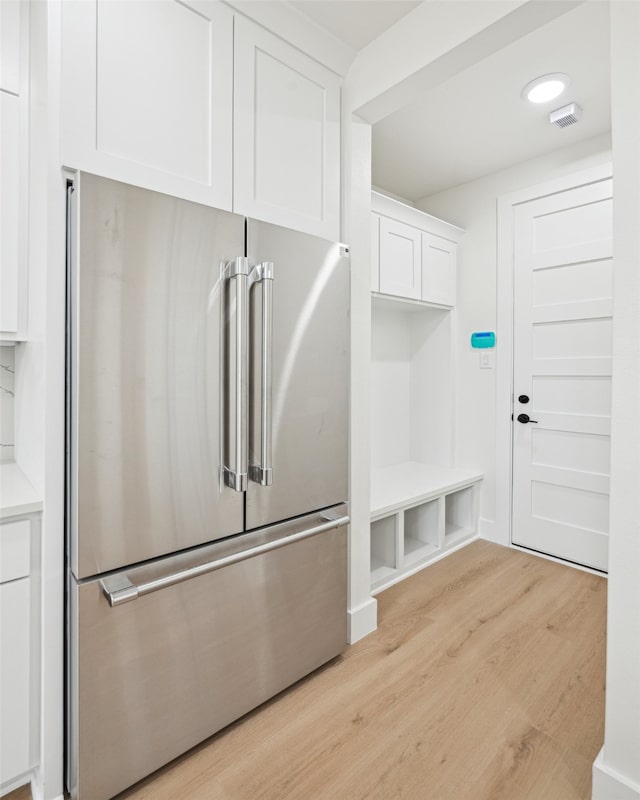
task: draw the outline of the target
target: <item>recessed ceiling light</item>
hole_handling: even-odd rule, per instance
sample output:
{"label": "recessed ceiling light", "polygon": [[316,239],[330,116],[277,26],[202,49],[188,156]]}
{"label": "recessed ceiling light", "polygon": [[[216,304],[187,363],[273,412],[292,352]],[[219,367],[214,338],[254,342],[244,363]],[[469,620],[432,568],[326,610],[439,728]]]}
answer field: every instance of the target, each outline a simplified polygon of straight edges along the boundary
{"label": "recessed ceiling light", "polygon": [[566,74],[560,73],[553,73],[538,77],[526,84],[521,93],[522,98],[536,104],[547,102],[556,98],[566,89],[570,82],[569,78]]}

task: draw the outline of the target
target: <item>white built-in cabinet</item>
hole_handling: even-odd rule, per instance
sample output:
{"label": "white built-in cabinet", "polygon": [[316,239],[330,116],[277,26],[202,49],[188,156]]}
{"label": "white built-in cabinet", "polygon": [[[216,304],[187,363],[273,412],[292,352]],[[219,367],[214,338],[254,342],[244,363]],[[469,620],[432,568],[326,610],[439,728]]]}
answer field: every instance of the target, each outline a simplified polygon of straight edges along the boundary
{"label": "white built-in cabinet", "polygon": [[63,118],[62,153],[65,165],[333,239],[339,238],[340,80],[337,75],[291,45],[217,0],[170,0],[124,3],[107,0],[65,1],[62,5],[63,24],[62,77]]}
{"label": "white built-in cabinet", "polygon": [[37,540],[39,522],[38,514],[26,517],[8,518],[0,522],[0,696],[2,700],[0,708],[0,793],[28,781],[30,772],[36,762],[38,729],[37,723],[39,670],[38,666],[37,595],[33,581],[33,542]]}
{"label": "white built-in cabinet", "polygon": [[84,170],[228,210],[232,208],[232,135],[233,13],[229,7],[214,0],[115,2],[108,0],[66,1],[62,3],[62,102],[63,108],[62,157],[65,167]]}
{"label": "white built-in cabinet", "polygon": [[455,464],[455,380],[456,340],[455,311],[455,254],[463,230],[375,192],[372,197],[372,266],[371,401],[370,437],[371,467],[371,589],[375,593],[406,577],[473,539],[477,532],[479,489],[483,474],[472,467]]}
{"label": "white built-in cabinet", "polygon": [[456,295],[456,257],[457,245],[454,241],[429,233],[421,233],[422,298],[422,299],[436,304],[447,306],[454,306]]}
{"label": "white built-in cabinet", "polygon": [[27,186],[28,94],[28,50],[26,37],[28,33],[28,3],[17,0],[1,0],[0,5],[0,340],[20,340],[26,336],[27,312],[26,220]]}
{"label": "white built-in cabinet", "polygon": [[373,239],[372,280],[372,291],[382,294],[452,308],[455,304],[456,280],[456,253],[462,230],[457,227],[379,193],[372,192],[372,233]]}
{"label": "white built-in cabinet", "polygon": [[379,225],[379,291],[383,293],[418,300],[422,299],[421,232],[417,229],[386,217],[381,217]]}
{"label": "white built-in cabinet", "polygon": [[340,148],[340,77],[280,38],[238,14],[235,19],[234,41],[234,211],[245,215],[333,239],[338,238],[340,219],[339,186]]}

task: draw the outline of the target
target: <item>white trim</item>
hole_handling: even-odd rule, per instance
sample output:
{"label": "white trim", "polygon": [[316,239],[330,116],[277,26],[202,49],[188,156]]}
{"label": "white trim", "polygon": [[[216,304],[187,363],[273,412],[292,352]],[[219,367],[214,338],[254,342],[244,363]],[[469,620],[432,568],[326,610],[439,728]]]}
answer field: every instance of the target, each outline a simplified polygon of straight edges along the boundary
{"label": "white trim", "polygon": [[550,561],[565,566],[569,566],[577,570],[603,578],[608,579],[608,574],[598,570],[573,562],[569,562],[566,560],[544,553],[530,549],[514,543],[509,546],[513,549],[535,557]]}
{"label": "white trim", "polygon": [[640,786],[629,781],[607,766],[604,762],[604,747],[599,753],[593,765],[593,773],[592,800],[640,800]]}
{"label": "white trim", "polygon": [[465,231],[461,228],[400,201],[387,195],[372,191],[371,196],[371,208],[372,212],[403,223],[453,242],[459,243]]}
{"label": "white trim", "polygon": [[[0,796],[3,797],[7,794],[32,782],[33,784],[32,771],[30,770],[3,783],[0,787]],[[37,799],[32,794],[33,800]]]}
{"label": "white trim", "polygon": [[497,535],[492,541],[509,546],[511,541],[512,453],[512,432],[511,415],[513,411],[513,221],[514,207],[546,196],[606,180],[612,178],[612,164],[608,163],[590,169],[573,173],[499,197],[497,201],[497,298],[496,401],[496,519],[494,524]]}
{"label": "white trim", "polygon": [[324,66],[341,76],[345,76],[357,52],[303,13],[283,2],[268,2],[240,0],[224,0],[225,4],[231,7],[235,14],[240,14],[251,19]]}
{"label": "white trim", "polygon": [[348,643],[352,645],[377,629],[377,602],[374,597],[370,597],[367,601],[353,609],[348,609]]}
{"label": "white trim", "polygon": [[480,517],[478,521],[478,528],[479,538],[499,544],[503,544],[494,520],[490,520]]}
{"label": "white trim", "polygon": [[372,590],[372,594],[375,596],[408,578],[424,570],[481,538],[478,534],[471,533],[468,538],[444,550],[437,555],[422,563],[417,564],[415,567],[405,570],[398,570],[398,574]]}

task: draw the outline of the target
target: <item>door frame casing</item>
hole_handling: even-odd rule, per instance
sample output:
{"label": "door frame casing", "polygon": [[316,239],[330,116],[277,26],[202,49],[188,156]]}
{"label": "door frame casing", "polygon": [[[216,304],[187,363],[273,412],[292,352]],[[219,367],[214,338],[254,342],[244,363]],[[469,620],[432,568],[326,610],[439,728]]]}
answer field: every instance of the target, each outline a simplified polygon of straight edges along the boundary
{"label": "door frame casing", "polygon": [[[612,178],[612,165],[610,161],[601,165],[572,173],[497,198],[497,320],[496,329],[498,346],[496,350],[496,492],[495,535],[492,540],[509,547],[520,547],[512,542],[513,449],[513,430],[511,416],[513,412],[513,393],[514,253],[514,207],[548,196],[597,183]],[[544,556],[555,560],[553,556]]]}

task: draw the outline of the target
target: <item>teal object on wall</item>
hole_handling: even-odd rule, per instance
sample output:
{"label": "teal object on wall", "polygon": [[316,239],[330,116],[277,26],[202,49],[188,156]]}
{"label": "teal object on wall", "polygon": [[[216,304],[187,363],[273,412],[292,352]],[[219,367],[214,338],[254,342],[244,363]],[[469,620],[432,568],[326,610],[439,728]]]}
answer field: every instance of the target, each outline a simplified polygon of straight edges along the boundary
{"label": "teal object on wall", "polygon": [[495,332],[489,331],[487,332],[473,332],[471,335],[471,347],[476,349],[495,348],[496,336]]}

